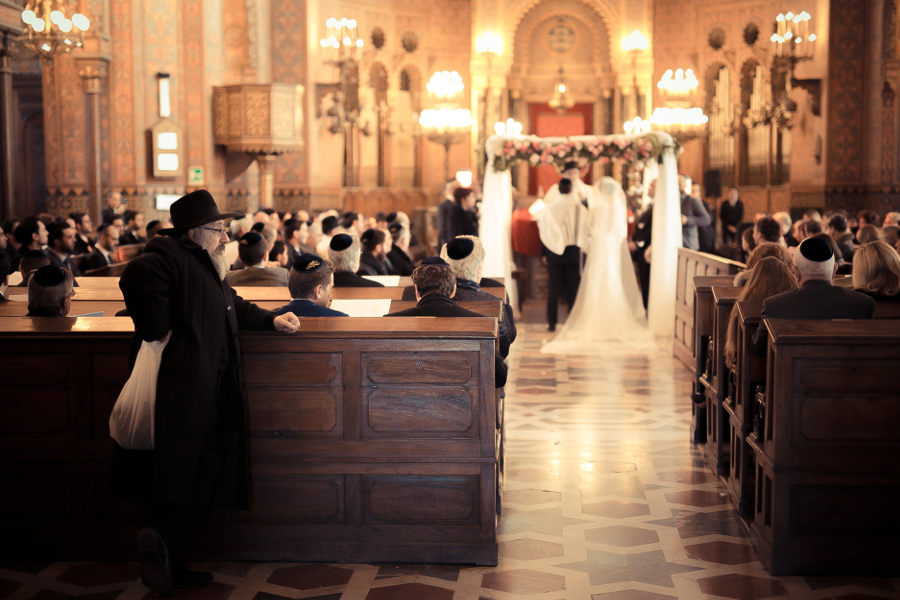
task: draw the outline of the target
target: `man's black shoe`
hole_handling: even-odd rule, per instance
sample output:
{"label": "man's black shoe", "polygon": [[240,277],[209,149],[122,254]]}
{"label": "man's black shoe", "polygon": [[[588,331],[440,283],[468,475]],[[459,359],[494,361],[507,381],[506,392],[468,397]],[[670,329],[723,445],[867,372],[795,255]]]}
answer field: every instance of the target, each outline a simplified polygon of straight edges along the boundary
{"label": "man's black shoe", "polygon": [[137,539],[138,550],[141,555],[141,576],[143,584],[157,592],[160,597],[169,598],[173,596],[173,581],[171,563],[168,549],[164,541],[153,528],[143,528],[138,532]]}
{"label": "man's black shoe", "polygon": [[212,584],[213,580],[213,574],[209,572],[204,572],[189,570],[184,564],[179,561],[175,561],[172,571],[174,588],[179,589],[201,588]]}

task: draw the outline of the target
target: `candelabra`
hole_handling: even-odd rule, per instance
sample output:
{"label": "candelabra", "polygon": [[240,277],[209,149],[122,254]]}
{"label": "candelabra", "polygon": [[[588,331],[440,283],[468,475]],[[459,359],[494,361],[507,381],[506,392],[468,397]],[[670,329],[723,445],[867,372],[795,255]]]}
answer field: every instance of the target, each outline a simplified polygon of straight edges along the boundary
{"label": "candelabra", "polygon": [[554,84],[554,92],[552,98],[548,101],[548,105],[558,113],[563,114],[575,104],[569,88],[566,82],[564,70],[561,65],[558,72],[557,78]]}
{"label": "candelabra", "polygon": [[83,46],[82,34],[90,28],[90,21],[86,16],[80,13],[73,14],[65,0],[28,0],[21,15],[25,28],[26,37],[20,42],[24,48],[50,61],[59,52],[69,52],[74,48]]}
{"label": "candelabra", "polygon": [[446,181],[450,178],[449,154],[451,146],[462,142],[469,136],[474,121],[469,110],[465,109],[439,108],[441,109],[428,109],[421,112],[419,122],[427,139],[444,147],[445,152],[444,168]]}
{"label": "candelabra", "polygon": [[701,108],[663,108],[655,109],[650,119],[653,129],[666,132],[681,143],[701,137],[706,134],[707,126],[709,119],[703,112]]}
{"label": "candelabra", "polygon": [[641,111],[639,104],[640,90],[637,81],[637,64],[638,56],[643,52],[647,51],[649,47],[649,39],[638,30],[634,30],[630,35],[622,39],[622,49],[631,55],[631,64],[633,79],[634,113],[638,115]]}
{"label": "candelabra", "polygon": [[499,135],[509,135],[516,136],[521,135],[523,129],[523,125],[512,118],[508,118],[506,122],[499,122],[495,123],[494,128],[495,133]]}
{"label": "candelabra", "polygon": [[652,124],[646,120],[644,120],[638,116],[633,119],[633,120],[625,122],[623,128],[627,134],[637,134],[649,132]]}
{"label": "candelabra", "polygon": [[684,70],[680,68],[673,72],[671,69],[666,71],[659,82],[657,83],[657,87],[662,94],[670,98],[684,98],[690,96],[695,93],[699,85],[699,82],[692,69]]}

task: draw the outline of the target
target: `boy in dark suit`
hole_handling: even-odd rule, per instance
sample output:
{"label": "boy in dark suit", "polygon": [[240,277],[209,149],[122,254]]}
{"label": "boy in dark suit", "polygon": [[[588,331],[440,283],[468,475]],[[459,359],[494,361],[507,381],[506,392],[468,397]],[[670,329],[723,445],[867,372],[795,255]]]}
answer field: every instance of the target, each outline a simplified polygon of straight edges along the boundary
{"label": "boy in dark suit", "polygon": [[289,304],[276,310],[276,316],[290,312],[299,317],[347,317],[347,314],[329,308],[332,298],[332,290],[334,286],[334,266],[331,262],[313,254],[307,253],[300,256],[293,264],[289,274],[288,285],[292,300]]}

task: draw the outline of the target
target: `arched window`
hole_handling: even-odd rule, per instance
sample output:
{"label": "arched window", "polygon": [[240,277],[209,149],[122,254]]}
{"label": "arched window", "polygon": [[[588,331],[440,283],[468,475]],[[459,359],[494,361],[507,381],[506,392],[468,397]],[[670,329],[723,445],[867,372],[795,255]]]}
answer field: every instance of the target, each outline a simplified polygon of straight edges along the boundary
{"label": "arched window", "polygon": [[709,124],[709,168],[722,171],[723,185],[729,186],[734,184],[734,142],[731,130],[734,118],[734,108],[730,100],[730,78],[728,68],[720,67],[709,84],[712,88],[712,97],[709,110],[710,117]]}

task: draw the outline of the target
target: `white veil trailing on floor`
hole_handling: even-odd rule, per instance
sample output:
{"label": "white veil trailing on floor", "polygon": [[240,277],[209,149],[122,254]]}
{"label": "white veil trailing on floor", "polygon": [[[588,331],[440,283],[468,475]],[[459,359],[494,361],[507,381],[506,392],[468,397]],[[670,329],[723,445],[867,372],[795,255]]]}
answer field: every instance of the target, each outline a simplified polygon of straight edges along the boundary
{"label": "white veil trailing on floor", "polygon": [[[657,145],[661,148],[658,183],[653,204],[652,261],[648,314],[649,330],[657,337],[670,337],[674,336],[677,268],[677,250],[681,245],[680,197],[677,188],[677,163],[673,139],[667,133],[651,132],[642,136],[653,136]],[[496,135],[486,139],[485,147],[488,157],[483,188],[484,198],[482,205],[480,223],[480,236],[486,252],[483,275],[503,279],[514,307],[516,291],[512,278],[511,222],[512,218],[512,188],[509,170],[496,171],[492,159],[508,140],[542,143],[595,142],[600,139],[610,143],[618,141],[632,142],[640,136],[629,135],[615,136],[581,136],[569,138],[548,138]]]}

